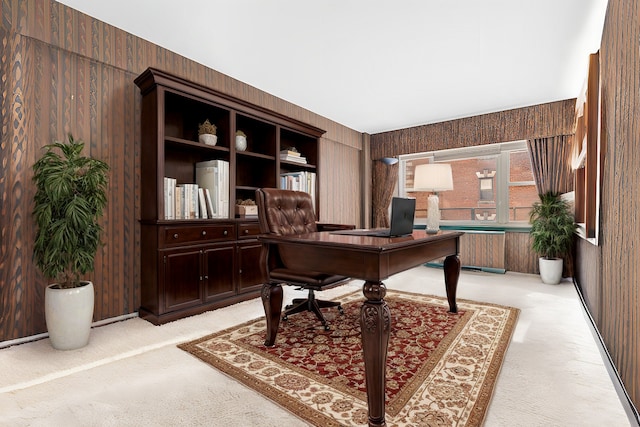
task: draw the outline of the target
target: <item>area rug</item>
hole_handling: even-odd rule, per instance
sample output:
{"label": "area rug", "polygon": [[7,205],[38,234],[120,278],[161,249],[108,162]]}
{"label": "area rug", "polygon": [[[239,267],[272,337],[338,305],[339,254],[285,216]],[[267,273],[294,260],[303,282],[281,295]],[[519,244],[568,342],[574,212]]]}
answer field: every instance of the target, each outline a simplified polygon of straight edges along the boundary
{"label": "area rug", "polygon": [[[449,313],[446,299],[434,296],[393,291],[388,291],[385,298],[391,311],[392,326],[387,359],[386,384],[386,421],[388,426],[478,426],[482,424],[492,395],[495,383],[519,313],[519,309],[458,299],[458,314]],[[365,379],[359,324],[360,310],[364,298],[360,291],[338,298],[344,308],[344,316],[334,309],[325,311],[332,330],[326,332],[312,313],[296,314],[281,322],[275,347],[264,347],[266,324],[264,319],[258,319],[178,346],[257,391],[306,421],[319,427],[336,426],[366,426],[368,421]]]}

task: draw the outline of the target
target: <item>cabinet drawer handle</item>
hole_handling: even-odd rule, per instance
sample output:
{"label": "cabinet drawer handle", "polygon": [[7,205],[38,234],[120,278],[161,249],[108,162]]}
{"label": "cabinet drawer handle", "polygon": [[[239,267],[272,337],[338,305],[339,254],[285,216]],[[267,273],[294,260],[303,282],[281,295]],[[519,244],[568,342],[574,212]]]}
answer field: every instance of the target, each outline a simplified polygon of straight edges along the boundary
{"label": "cabinet drawer handle", "polygon": [[228,235],[228,231],[226,230],[224,230],[223,235],[226,236]]}
{"label": "cabinet drawer handle", "polygon": [[205,230],[202,231],[202,236],[206,236],[206,234],[207,234]]}
{"label": "cabinet drawer handle", "polygon": [[174,235],[173,233],[173,238],[176,239],[178,238],[178,234],[176,232]]}
{"label": "cabinet drawer handle", "polygon": [[248,228],[247,230],[246,228],[244,231],[244,234],[248,234],[249,232]]}

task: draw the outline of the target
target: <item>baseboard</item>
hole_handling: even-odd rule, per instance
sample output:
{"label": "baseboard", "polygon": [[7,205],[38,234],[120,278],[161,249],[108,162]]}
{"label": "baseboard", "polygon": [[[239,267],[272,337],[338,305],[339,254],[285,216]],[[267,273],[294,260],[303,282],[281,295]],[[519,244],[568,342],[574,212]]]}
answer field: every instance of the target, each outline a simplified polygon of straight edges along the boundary
{"label": "baseboard", "polygon": [[[25,343],[37,341],[43,339],[48,338],[48,333],[43,333],[34,335],[11,340],[8,340],[0,342],[0,349],[7,348],[16,345],[25,344]],[[98,321],[92,323],[92,328],[98,327],[112,323],[123,321],[131,318],[138,317],[138,312],[118,316]]]}
{"label": "baseboard", "polygon": [[624,409],[628,417],[631,424],[640,427],[640,415],[627,392],[617,369],[614,364],[612,359],[606,347],[594,320],[589,311],[578,284],[574,277],[574,285],[580,299],[583,310],[583,314],[587,318],[590,329],[595,339],[598,348],[602,357],[605,366]]}
{"label": "baseboard", "polygon": [[[461,270],[475,271],[479,271],[500,274],[505,274],[507,269],[488,267],[472,266],[462,265]],[[435,262],[427,262],[424,266],[438,268],[443,268],[443,263]]]}

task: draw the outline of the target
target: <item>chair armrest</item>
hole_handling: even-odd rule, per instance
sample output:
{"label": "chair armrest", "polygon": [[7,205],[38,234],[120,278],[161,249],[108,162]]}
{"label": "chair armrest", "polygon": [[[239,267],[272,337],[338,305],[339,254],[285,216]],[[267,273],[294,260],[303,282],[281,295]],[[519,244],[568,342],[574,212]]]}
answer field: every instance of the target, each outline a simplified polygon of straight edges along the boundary
{"label": "chair armrest", "polygon": [[316,224],[318,231],[326,231],[347,230],[351,230],[356,228],[355,225],[342,224],[320,223],[316,223]]}

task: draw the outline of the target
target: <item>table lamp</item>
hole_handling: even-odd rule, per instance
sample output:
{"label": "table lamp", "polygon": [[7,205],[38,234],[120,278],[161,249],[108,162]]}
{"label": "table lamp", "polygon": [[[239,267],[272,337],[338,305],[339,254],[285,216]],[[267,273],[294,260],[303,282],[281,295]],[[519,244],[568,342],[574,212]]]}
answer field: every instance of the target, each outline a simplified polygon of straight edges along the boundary
{"label": "table lamp", "polygon": [[429,164],[423,164],[415,166],[414,177],[414,192],[421,191],[433,192],[428,198],[428,212],[426,224],[426,232],[429,234],[434,234],[438,232],[440,219],[439,201],[438,192],[442,191],[453,190],[453,185],[451,165],[444,163],[433,163]]}

